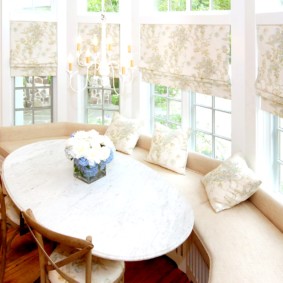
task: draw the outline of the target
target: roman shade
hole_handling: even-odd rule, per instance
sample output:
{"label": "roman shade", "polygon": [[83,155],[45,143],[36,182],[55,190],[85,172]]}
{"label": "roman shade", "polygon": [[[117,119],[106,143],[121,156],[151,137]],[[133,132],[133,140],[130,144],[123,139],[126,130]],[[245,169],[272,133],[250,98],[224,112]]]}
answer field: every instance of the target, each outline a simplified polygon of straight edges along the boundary
{"label": "roman shade", "polygon": [[141,54],[140,69],[142,72],[143,80],[148,82],[186,90],[190,90],[201,93],[227,98],[231,98],[229,71],[230,45],[230,26],[226,25],[188,25],[166,24],[143,24],[141,27]]}
{"label": "roman shade", "polygon": [[10,36],[11,52],[10,62],[11,72],[11,76],[55,76],[57,71],[57,24],[53,22],[34,22],[14,21],[10,23],[11,38]]}
{"label": "roman shade", "polygon": [[[97,49],[96,54],[101,54],[101,46],[102,26],[104,23],[100,24],[96,23],[78,23],[78,34],[81,38],[81,47],[82,55],[85,55],[85,53],[88,49],[92,54],[94,52],[95,44]],[[120,48],[120,24],[106,24],[106,43],[109,43],[111,42],[111,55],[109,60],[114,67],[114,77],[119,77]],[[80,74],[86,74],[86,68],[80,68]],[[95,38],[97,41],[94,45],[94,40]],[[91,73],[94,70],[90,70]],[[105,48],[107,48],[107,44],[106,45]],[[85,58],[80,58],[83,60]],[[109,54],[109,51],[106,52]],[[112,76],[112,74],[109,75]]]}
{"label": "roman shade", "polygon": [[257,93],[261,98],[261,105],[262,109],[271,113],[278,116],[283,117],[283,25],[257,25],[258,41],[258,73],[256,83],[256,89]]}

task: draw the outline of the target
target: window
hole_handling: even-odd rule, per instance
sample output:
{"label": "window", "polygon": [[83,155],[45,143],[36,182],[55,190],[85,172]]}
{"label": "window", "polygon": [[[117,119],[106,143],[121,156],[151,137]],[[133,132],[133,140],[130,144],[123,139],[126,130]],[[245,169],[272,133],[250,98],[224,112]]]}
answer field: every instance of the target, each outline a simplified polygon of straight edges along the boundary
{"label": "window", "polygon": [[230,0],[191,0],[191,10],[194,11],[215,10],[230,10]]}
{"label": "window", "polygon": [[29,77],[15,77],[14,82],[14,86],[15,116],[14,125],[21,125],[36,124],[52,122],[53,120],[53,77],[49,76],[31,76]]}
{"label": "window", "polygon": [[103,3],[104,5],[104,11],[107,12],[119,12],[119,0],[87,0],[87,11],[90,12],[99,12],[103,11]]}
{"label": "window", "polygon": [[154,85],[156,86],[152,86],[151,96],[152,100],[151,106],[152,112],[152,118],[153,122],[158,122],[162,124],[166,125],[171,128],[180,128],[182,123],[182,96],[181,91],[176,89],[158,85]]}
{"label": "window", "polygon": [[280,193],[283,193],[283,118],[276,117],[275,128],[276,126],[277,139],[275,136],[275,142],[274,149],[276,163],[275,166],[275,175],[277,186]]}
{"label": "window", "polygon": [[108,77],[108,81],[101,82],[101,77],[93,76],[90,81],[88,87],[86,91],[86,122],[90,124],[98,124],[109,125],[112,119],[113,112],[119,112],[120,108],[119,83],[119,78],[114,79],[114,86],[113,83],[113,79]]}
{"label": "window", "polygon": [[258,0],[254,2],[256,3],[255,4],[256,12],[260,12],[261,13],[281,11],[283,10],[283,0],[272,0],[268,1],[264,0]]}
{"label": "window", "polygon": [[16,4],[15,7],[17,7],[16,10],[25,12],[48,12],[52,10],[53,4],[53,0],[16,0]]}
{"label": "window", "polygon": [[158,11],[186,11],[186,0],[159,0],[158,3]]}
{"label": "window", "polygon": [[223,160],[227,158],[231,155],[231,101],[226,99],[206,95],[197,93],[191,93],[192,117],[191,115],[193,132],[192,139],[192,147],[195,151],[213,158]]}
{"label": "window", "polygon": [[[188,117],[192,131],[191,138],[191,149],[199,153],[221,160],[228,158],[231,154],[231,101],[226,99],[211,96],[198,93],[186,93],[174,88],[157,85],[151,85],[151,111],[152,129],[155,122],[158,122],[174,129],[181,128],[183,123],[185,125],[184,117]],[[190,108],[186,100],[187,94],[190,98]]]}
{"label": "window", "polygon": [[188,10],[195,11],[219,10],[230,10],[231,6],[230,1],[232,0],[192,0],[190,1],[191,7],[186,7],[186,3],[189,3],[189,1],[183,0],[159,0],[158,3],[158,11],[168,12],[169,11],[184,11]]}

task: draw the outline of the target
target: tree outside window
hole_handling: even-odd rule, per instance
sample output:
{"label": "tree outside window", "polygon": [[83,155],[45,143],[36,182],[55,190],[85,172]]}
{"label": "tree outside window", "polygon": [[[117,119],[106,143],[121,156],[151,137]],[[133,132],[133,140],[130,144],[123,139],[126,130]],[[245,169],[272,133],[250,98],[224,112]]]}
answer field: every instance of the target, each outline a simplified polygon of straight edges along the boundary
{"label": "tree outside window", "polygon": [[[87,3],[87,11],[90,12],[102,12],[102,1],[104,0],[88,0]],[[119,12],[119,0],[105,0],[104,3],[105,8],[105,12]]]}
{"label": "tree outside window", "polygon": [[192,0],[191,5],[191,10],[194,11],[213,10],[230,10],[231,8],[231,0]]}
{"label": "tree outside window", "polygon": [[171,11],[186,11],[186,0],[159,0],[158,3],[158,11],[166,11],[164,12]]}
{"label": "tree outside window", "polygon": [[231,0],[191,0],[191,7],[186,7],[187,0],[159,0],[157,6],[158,4],[158,11],[164,12],[173,11],[185,11],[190,9],[192,11],[197,11],[216,10],[230,10],[231,6]]}
{"label": "tree outside window", "polygon": [[175,129],[181,127],[182,119],[182,98],[181,91],[177,89],[159,85],[155,85],[153,89],[152,96],[152,117],[154,122],[158,122],[171,128]]}

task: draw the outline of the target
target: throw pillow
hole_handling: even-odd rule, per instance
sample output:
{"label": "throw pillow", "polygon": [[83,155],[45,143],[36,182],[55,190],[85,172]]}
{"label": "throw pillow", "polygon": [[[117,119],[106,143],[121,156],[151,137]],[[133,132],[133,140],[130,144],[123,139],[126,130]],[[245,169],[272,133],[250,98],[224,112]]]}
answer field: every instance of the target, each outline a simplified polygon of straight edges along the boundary
{"label": "throw pillow", "polygon": [[142,124],[141,123],[141,122],[135,119],[130,119],[126,118],[119,114],[120,113],[115,112],[113,116],[111,124],[108,127],[105,133],[105,135],[109,137],[112,141],[115,146],[117,151],[120,151],[125,153],[130,154],[133,152],[134,147],[135,147],[139,137]]}
{"label": "throw pillow", "polygon": [[149,153],[147,157],[147,161],[161,166],[181,174],[185,174],[188,152],[188,146],[189,132],[187,129],[186,131],[179,129],[171,129],[167,127],[160,124],[155,124],[155,131],[153,136],[151,145]]}
{"label": "throw pillow", "polygon": [[223,162],[215,169],[210,172],[201,179],[203,183],[210,203],[213,209],[217,212],[230,208],[244,201],[254,194],[262,182],[258,178],[253,171],[248,167],[245,160],[239,154],[235,154]]}

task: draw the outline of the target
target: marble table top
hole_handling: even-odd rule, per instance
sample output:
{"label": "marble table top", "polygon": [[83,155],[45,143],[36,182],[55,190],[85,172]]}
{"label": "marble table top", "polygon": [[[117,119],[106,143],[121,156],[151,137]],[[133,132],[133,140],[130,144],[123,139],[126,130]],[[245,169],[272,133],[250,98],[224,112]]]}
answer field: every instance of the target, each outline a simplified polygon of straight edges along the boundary
{"label": "marble table top", "polygon": [[105,177],[91,184],[87,184],[73,177],[73,163],[66,158],[64,150],[66,140],[51,140],[35,143],[25,146],[11,153],[4,161],[2,177],[8,193],[20,210],[32,209],[38,222],[57,232],[81,238],[91,235],[94,243],[93,254],[104,258],[129,261],[141,260],[153,258],[170,252],[184,242],[191,233],[194,220],[193,212],[188,200],[184,199],[173,186],[166,182],[157,172],[131,157],[116,151],[113,161],[107,165],[107,173]]}

